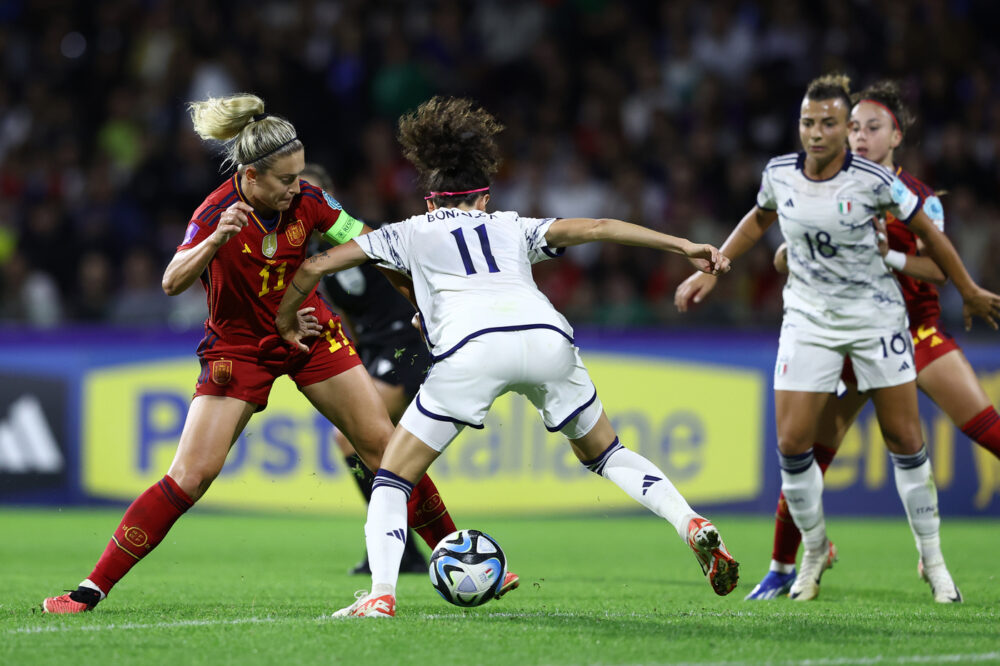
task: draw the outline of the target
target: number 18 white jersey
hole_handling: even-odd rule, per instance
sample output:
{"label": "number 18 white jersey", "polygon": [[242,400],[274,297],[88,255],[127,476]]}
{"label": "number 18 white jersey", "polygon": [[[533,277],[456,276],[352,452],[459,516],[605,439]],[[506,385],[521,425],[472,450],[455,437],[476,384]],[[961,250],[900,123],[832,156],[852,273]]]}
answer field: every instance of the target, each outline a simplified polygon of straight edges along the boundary
{"label": "number 18 white jersey", "polygon": [[905,223],[920,209],[921,199],[883,166],[848,152],[842,169],[830,179],[818,181],[807,178],[803,171],[805,153],[789,154],[771,159],[764,171],[756,205],[765,210],[777,210],[780,227],[788,248],[789,277],[783,292],[786,321],[818,327],[833,337],[855,338],[876,335],[887,330],[904,330],[907,326],[906,308],[899,285],[879,253],[872,217],[889,211]]}
{"label": "number 18 white jersey", "polygon": [[545,234],[554,219],[521,218],[516,212],[487,212],[454,208],[440,208],[431,212],[388,225],[354,239],[369,257],[386,266],[405,273],[413,279],[415,294],[435,360],[444,358],[471,339],[484,333],[542,328],[556,329],[572,341],[572,327],[535,285],[531,272],[531,263],[554,253],[545,241]]}

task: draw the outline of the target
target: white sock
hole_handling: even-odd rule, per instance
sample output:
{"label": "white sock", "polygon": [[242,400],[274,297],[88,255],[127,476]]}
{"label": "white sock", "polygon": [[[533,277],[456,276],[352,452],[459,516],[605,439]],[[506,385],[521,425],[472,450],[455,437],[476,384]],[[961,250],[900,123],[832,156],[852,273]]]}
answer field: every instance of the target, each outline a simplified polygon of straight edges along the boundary
{"label": "white sock", "polygon": [[934,564],[943,561],[940,543],[940,518],[938,508],[937,490],[932,477],[931,464],[927,456],[925,447],[919,452],[911,456],[891,455],[894,465],[894,474],[897,491],[903,503],[910,526],[915,538],[919,554],[925,565]]}
{"label": "white sock", "polygon": [[597,459],[584,464],[590,469],[610,480],[617,485],[631,497],[654,513],[670,522],[683,540],[687,541],[687,530],[689,521],[698,515],[659,468],[643,456],[623,447],[616,438],[615,442]]}
{"label": "white sock", "polygon": [[769,571],[785,574],[791,573],[795,568],[795,564],[784,563],[772,559],[769,567]]}
{"label": "white sock", "polygon": [[401,489],[385,485],[376,485],[372,492],[365,527],[365,532],[369,563],[372,574],[372,592],[380,594],[395,594],[395,587],[398,580],[399,568],[408,532],[407,519],[407,494]]}
{"label": "white sock", "polygon": [[806,549],[813,551],[823,549],[826,544],[826,533],[822,502],[823,478],[818,465],[813,459],[811,449],[807,453],[796,456],[785,456],[779,453],[781,465],[782,491],[786,499],[788,508],[795,524],[802,534],[802,542]]}
{"label": "white sock", "polygon": [[97,591],[100,595],[100,600],[104,600],[107,595],[93,582],[89,578],[82,581],[79,585],[79,587],[83,587]]}

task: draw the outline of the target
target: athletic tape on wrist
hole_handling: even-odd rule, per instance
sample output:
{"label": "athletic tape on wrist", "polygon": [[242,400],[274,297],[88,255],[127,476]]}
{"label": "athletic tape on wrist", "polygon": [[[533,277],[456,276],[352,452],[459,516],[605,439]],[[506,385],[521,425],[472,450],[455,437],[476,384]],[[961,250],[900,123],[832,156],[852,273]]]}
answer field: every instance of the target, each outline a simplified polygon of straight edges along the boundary
{"label": "athletic tape on wrist", "polygon": [[885,264],[890,268],[901,272],[904,268],[906,263],[906,254],[896,250],[889,250],[883,259]]}

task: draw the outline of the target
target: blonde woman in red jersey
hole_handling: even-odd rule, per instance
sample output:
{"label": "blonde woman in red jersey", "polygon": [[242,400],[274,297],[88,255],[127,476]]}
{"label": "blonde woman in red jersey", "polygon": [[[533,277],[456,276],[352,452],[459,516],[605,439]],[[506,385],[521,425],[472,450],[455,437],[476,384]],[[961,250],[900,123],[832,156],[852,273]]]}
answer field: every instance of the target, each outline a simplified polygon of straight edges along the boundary
{"label": "blonde woman in red jersey", "polygon": [[[236,167],[236,173],[220,185],[193,214],[183,241],[164,272],[162,287],[169,296],[181,293],[200,280],[207,292],[209,311],[205,336],[197,351],[202,368],[174,459],[166,475],[132,502],[91,574],[74,591],[42,601],[45,613],[73,613],[92,610],[127,572],[161,542],[176,520],[201,498],[222,469],[230,449],[255,413],[264,409],[274,380],[286,373],[315,408],[346,434],[368,467],[377,470],[393,427],[384,405],[351,343],[345,337],[338,317],[310,289],[298,314],[300,324],[317,336],[307,351],[290,348],[275,333],[277,306],[306,255],[309,238],[314,232],[339,245],[371,229],[349,215],[331,195],[299,178],[305,169],[304,148],[291,122],[265,113],[262,99],[246,94],[189,104],[195,131],[204,139],[225,142],[225,166]],[[407,507],[409,524],[433,547],[456,528],[429,477],[422,478]],[[517,576],[509,573],[501,594],[517,586]]]}
{"label": "blonde woman in red jersey", "polygon": [[[947,281],[945,274],[930,257],[920,255],[922,243],[905,224],[889,215],[880,236],[880,248],[887,264],[896,271],[906,302],[913,342],[918,387],[934,401],[968,437],[1000,459],[1000,418],[959,346],[940,324],[940,307],[936,285]],[[884,80],[855,95],[848,136],[851,151],[894,170],[909,188],[925,198],[924,212],[943,230],[944,218],[942,203],[929,187],[894,163],[894,151],[901,143],[912,121],[895,83]],[[778,503],[772,559],[769,572],[745,599],[750,600],[770,600],[787,593],[795,579],[795,561],[801,538],[782,494]],[[848,392],[839,398],[831,396],[823,412],[820,440],[814,446],[817,461],[824,472],[830,464],[844,436],[868,400],[868,396],[858,393],[848,360],[844,377]],[[783,244],[776,253],[775,266],[780,272],[787,273],[786,249]]]}

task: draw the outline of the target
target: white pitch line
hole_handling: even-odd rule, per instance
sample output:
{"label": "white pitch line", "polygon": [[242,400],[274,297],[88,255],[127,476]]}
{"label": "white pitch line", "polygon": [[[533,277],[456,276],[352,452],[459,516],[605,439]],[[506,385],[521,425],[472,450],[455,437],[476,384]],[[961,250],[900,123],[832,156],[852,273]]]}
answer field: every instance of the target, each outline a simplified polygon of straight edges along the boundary
{"label": "white pitch line", "polygon": [[[226,620],[180,620],[172,622],[146,623],[126,623],[102,625],[53,625],[21,627],[7,630],[6,634],[34,634],[64,632],[88,632],[219,626],[228,626],[248,624],[272,624],[302,622],[300,618],[249,617]],[[982,653],[913,655],[886,657],[881,655],[854,658],[846,657],[822,659],[788,660],[765,662],[768,666],[863,666],[889,664],[955,663],[1000,661],[1000,651]],[[535,613],[499,612],[477,615],[478,617],[497,618],[581,617],[576,613],[554,611],[550,613],[539,612]],[[714,661],[710,662],[681,662],[676,666],[736,666],[746,663],[741,661]],[[438,620],[457,619],[469,619],[469,615],[461,613],[447,614],[422,614],[421,618]],[[608,612],[598,615],[603,617],[644,618],[663,617],[644,613],[617,613]],[[337,621],[326,616],[315,618],[314,622]]]}
{"label": "white pitch line", "polygon": [[295,618],[276,618],[266,617],[260,618],[252,617],[227,620],[180,620],[172,622],[150,623],[127,623],[103,625],[84,625],[80,626],[66,625],[54,625],[23,627],[9,630],[5,633],[12,634],[28,634],[58,632],[91,632],[111,630],[131,630],[213,626],[251,624],[263,624],[295,621]]}

